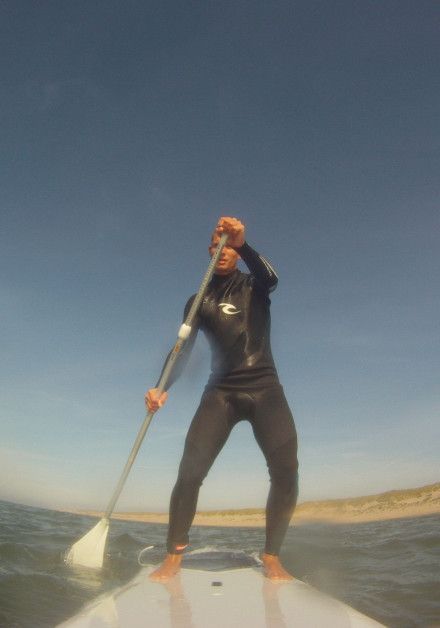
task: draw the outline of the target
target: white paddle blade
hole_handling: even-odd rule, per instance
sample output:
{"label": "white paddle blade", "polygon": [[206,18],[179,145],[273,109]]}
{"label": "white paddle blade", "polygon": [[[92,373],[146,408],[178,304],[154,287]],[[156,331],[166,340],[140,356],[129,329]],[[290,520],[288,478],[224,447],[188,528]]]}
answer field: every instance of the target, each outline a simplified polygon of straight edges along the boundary
{"label": "white paddle blade", "polygon": [[105,548],[109,527],[109,520],[104,518],[99,521],[97,525],[93,528],[70,548],[66,554],[65,559],[66,564],[71,565],[79,565],[96,569],[102,568]]}

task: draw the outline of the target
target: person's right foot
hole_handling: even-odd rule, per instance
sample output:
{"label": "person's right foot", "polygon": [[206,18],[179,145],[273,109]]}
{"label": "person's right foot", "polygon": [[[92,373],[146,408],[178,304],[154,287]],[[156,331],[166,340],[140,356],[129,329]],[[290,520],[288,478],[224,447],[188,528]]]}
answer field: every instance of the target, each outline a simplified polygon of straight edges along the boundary
{"label": "person's right foot", "polygon": [[279,559],[279,557],[274,555],[263,553],[261,557],[262,558],[264,573],[266,577],[275,582],[280,581],[286,581],[293,580],[294,576],[288,572],[286,570],[282,565]]}
{"label": "person's right foot", "polygon": [[167,554],[166,558],[160,566],[148,576],[153,581],[161,582],[165,582],[169,580],[175,576],[180,570],[182,558],[182,554]]}

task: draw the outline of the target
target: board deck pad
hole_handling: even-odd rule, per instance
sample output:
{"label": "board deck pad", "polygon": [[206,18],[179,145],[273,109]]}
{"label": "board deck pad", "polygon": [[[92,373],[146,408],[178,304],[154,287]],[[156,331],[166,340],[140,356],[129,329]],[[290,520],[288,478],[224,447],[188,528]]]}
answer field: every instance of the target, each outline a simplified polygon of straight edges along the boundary
{"label": "board deck pad", "polygon": [[[152,582],[148,576],[157,566],[145,567],[126,585],[86,606],[78,615],[59,625],[65,628],[123,628],[219,628],[231,627],[274,628],[321,628],[374,628],[382,625],[339,601],[321,593],[298,579],[289,582],[275,583],[264,577],[260,565],[250,556],[244,566],[237,566],[243,558],[237,558],[237,553],[219,552],[214,560],[211,552],[185,557],[185,564],[179,574],[166,583]],[[228,564],[233,567],[225,568]]]}

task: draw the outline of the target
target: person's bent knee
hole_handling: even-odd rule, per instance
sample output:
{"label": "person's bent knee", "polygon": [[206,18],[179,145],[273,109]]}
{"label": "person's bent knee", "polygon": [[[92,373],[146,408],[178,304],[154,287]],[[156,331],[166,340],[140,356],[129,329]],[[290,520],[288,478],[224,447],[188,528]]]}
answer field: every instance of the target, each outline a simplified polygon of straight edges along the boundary
{"label": "person's bent knee", "polygon": [[288,468],[278,468],[274,470],[270,470],[270,476],[271,484],[277,486],[283,493],[288,494],[296,494],[298,491],[298,474],[296,469]]}

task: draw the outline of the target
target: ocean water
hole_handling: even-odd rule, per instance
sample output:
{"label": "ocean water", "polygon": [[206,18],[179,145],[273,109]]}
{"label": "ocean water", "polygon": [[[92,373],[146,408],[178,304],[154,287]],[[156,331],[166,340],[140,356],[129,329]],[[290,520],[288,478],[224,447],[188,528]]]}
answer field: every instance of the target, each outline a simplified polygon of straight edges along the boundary
{"label": "ocean water", "polygon": [[[311,524],[290,528],[283,547],[282,558],[284,563],[297,577],[347,603],[388,626],[399,628],[440,626],[439,546],[440,516],[434,516],[350,525]],[[14,504],[0,501],[0,626],[7,628],[42,628],[51,627],[69,617],[89,600],[127,581],[139,570],[138,555],[146,545],[155,545],[153,549],[143,555],[142,562],[159,563],[165,551],[166,526],[162,525],[117,521],[111,521],[105,568],[100,572],[67,567],[63,560],[66,549],[95,525],[97,520],[93,518]],[[260,552],[265,530],[253,528],[193,527],[191,539],[193,549],[208,548],[242,550],[251,555]]]}

